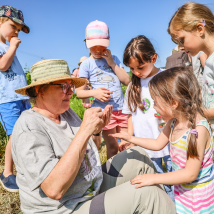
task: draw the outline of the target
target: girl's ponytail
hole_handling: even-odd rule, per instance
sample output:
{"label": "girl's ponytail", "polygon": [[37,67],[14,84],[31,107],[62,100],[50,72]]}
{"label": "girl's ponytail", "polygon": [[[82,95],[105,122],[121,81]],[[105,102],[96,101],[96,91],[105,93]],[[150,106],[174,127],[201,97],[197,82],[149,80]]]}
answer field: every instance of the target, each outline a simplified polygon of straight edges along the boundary
{"label": "girl's ponytail", "polygon": [[[191,125],[190,137],[188,145],[187,156],[187,160],[190,156],[190,158],[199,158],[199,157],[197,149],[197,140],[196,142],[197,136],[197,131],[195,130],[196,126],[196,121],[197,109],[197,105],[193,102],[195,101],[191,101],[186,104],[188,105],[183,104],[184,107],[183,107],[187,117]],[[186,105],[186,109],[185,107]]]}

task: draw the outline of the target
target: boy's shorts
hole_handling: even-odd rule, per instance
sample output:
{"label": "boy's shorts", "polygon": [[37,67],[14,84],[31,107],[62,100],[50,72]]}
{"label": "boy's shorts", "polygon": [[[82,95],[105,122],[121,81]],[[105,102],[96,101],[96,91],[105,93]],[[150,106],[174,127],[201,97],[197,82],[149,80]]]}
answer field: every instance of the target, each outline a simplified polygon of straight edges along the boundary
{"label": "boy's shorts", "polygon": [[109,130],[114,128],[118,126],[122,128],[127,128],[128,126],[128,116],[127,114],[123,114],[122,111],[122,110],[118,111],[113,111],[112,114],[109,124],[102,129],[105,130]]}
{"label": "boy's shorts", "polygon": [[31,108],[31,104],[30,104],[29,100],[19,100],[17,101],[0,104],[0,121],[3,127],[6,132],[7,135],[11,135],[13,130],[13,128],[17,120],[21,114],[24,110],[27,110]]}

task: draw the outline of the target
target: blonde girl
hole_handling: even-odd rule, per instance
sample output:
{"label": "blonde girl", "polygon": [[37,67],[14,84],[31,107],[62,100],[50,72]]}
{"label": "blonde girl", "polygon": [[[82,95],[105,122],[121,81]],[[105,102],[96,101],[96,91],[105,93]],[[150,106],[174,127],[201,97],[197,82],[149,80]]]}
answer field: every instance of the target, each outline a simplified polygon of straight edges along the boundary
{"label": "blonde girl", "polygon": [[203,78],[202,93],[202,97],[205,117],[206,116],[209,120],[214,131],[214,17],[213,13],[209,8],[202,4],[195,3],[187,3],[180,7],[173,16],[169,24],[168,31],[171,36],[173,41],[176,43],[188,53],[192,56],[196,56],[199,51],[203,51],[207,55],[207,59],[205,62]]}

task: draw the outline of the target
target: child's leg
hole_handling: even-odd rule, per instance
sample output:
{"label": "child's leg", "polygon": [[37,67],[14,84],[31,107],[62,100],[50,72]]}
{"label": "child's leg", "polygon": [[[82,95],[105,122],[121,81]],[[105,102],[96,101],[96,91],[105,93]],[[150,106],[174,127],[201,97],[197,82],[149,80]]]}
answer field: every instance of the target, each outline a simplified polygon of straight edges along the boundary
{"label": "child's leg", "polygon": [[[11,136],[14,124],[18,118],[18,115],[15,106],[16,108],[16,103],[14,102],[10,103],[2,104],[0,106],[0,121],[5,130],[7,135],[10,136],[10,137],[5,150],[5,167],[3,172],[1,173],[0,178],[0,184],[1,182],[3,188],[8,191],[11,192],[18,192],[19,189],[16,183],[16,178],[14,174],[13,176],[13,162],[11,150]],[[14,112],[13,110],[14,108]]]}
{"label": "child's leg", "polygon": [[168,156],[164,156],[163,159],[165,165],[167,170],[167,172],[172,172],[172,164],[171,160],[170,155],[166,155]]}
{"label": "child's leg", "polygon": [[99,150],[101,143],[102,137],[100,133],[100,136],[92,136],[92,138],[97,147],[98,151]]}
{"label": "child's leg", "polygon": [[[172,172],[172,164],[171,160],[170,155],[166,155],[168,156],[164,156],[163,159],[164,162],[167,170],[167,172]],[[174,195],[174,185],[169,185],[169,186],[171,189],[172,190],[168,192],[168,194],[173,201],[175,202]]]}
{"label": "child's leg", "polygon": [[162,158],[151,158],[152,161],[155,166],[156,169],[158,173],[164,173],[164,171],[162,165]]}
{"label": "child's leg", "polygon": [[10,138],[7,144],[5,152],[5,168],[3,172],[0,177],[0,181],[4,189],[11,192],[18,192],[18,187],[16,183],[16,178],[14,174],[13,176],[13,162],[11,150],[11,135],[15,124],[21,113],[25,110],[29,109],[31,106],[29,101],[27,100],[20,100],[18,101],[11,102],[9,103],[5,103],[0,105],[0,121],[2,124],[5,130],[7,135],[10,136]]}
{"label": "child's leg", "polygon": [[10,137],[6,147],[5,154],[5,168],[3,174],[6,178],[7,177],[12,174],[13,174],[13,164],[14,164],[13,162],[11,150],[11,136],[13,135],[10,135]]}
{"label": "child's leg", "polygon": [[103,130],[103,137],[106,144],[107,150],[107,159],[108,159],[117,154],[119,149],[118,143],[114,137],[109,136],[109,134],[115,134],[116,132],[116,126],[115,128],[106,130]]}
{"label": "child's leg", "polygon": [[[107,157],[108,159],[117,154],[119,149],[119,147],[118,143],[116,139],[110,136],[107,135],[112,134],[119,132],[122,129],[125,131],[127,131],[128,125],[128,115],[122,113],[121,109],[120,111],[113,111],[112,114],[111,119],[109,123],[106,127],[103,128],[103,135],[107,148]],[[121,127],[122,127],[124,128],[120,128]]]}
{"label": "child's leg", "polygon": [[122,131],[127,132],[128,130],[128,128],[124,128],[117,126],[116,128],[116,132],[119,133]]}

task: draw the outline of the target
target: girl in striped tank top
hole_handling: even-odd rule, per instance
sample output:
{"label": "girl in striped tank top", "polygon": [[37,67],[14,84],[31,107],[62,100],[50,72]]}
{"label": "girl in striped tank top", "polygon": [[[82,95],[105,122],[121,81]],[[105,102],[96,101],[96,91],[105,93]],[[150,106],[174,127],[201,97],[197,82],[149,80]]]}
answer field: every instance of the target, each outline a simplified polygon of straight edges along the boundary
{"label": "girl in striped tank top", "polygon": [[154,108],[162,117],[167,123],[163,130],[157,139],[151,139],[139,138],[132,136],[127,133],[123,132],[112,135],[114,137],[122,139],[148,149],[156,151],[162,149],[170,141],[170,154],[173,166],[173,172],[158,174],[153,174],[139,175],[135,178],[131,180],[131,184],[136,185],[136,188],[158,184],[175,185],[175,194],[176,212],[179,214],[191,214],[214,213],[214,189],[213,150],[213,142],[211,128],[203,113],[201,97],[201,91],[198,82],[191,69],[187,67],[181,67],[179,68],[173,68],[160,72],[151,79],[149,85],[150,92],[155,103]]}

